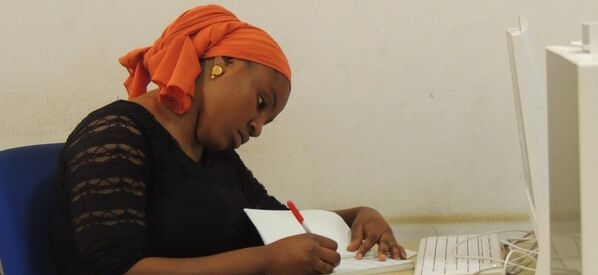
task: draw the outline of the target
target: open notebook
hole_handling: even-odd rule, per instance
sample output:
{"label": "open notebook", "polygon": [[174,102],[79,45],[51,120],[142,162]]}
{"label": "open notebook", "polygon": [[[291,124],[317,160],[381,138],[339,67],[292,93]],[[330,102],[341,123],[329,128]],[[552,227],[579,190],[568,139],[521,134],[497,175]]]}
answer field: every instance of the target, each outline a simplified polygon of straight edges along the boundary
{"label": "open notebook", "polygon": [[[351,240],[351,233],[350,229],[340,216],[333,212],[324,210],[301,210],[300,212],[314,234],[321,235],[332,239],[336,241],[338,245],[337,251],[341,256],[341,264],[335,268],[333,274],[370,274],[382,272],[413,269],[413,258],[416,253],[415,251],[407,250],[407,260],[400,260],[388,259],[385,261],[380,261],[375,257],[374,253],[368,254],[363,258],[359,260],[355,258],[355,252],[345,251]],[[268,244],[283,238],[294,235],[305,233],[304,229],[298,222],[290,211],[280,210],[269,210],[245,209],[246,213],[257,229],[264,243]]]}

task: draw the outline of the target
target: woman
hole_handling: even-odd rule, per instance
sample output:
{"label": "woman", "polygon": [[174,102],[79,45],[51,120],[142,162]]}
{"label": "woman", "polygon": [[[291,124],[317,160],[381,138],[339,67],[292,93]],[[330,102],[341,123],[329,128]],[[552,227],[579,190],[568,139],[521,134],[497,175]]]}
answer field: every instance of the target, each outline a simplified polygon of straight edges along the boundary
{"label": "woman", "polygon": [[[242,208],[287,209],[284,205],[271,197],[245,166],[234,150],[253,137],[259,136],[264,125],[273,121],[286,105],[289,96],[291,73],[287,60],[276,42],[262,30],[238,20],[233,14],[221,7],[212,5],[197,7],[186,12],[171,24],[151,47],[134,50],[120,59],[131,75],[125,83],[131,100],[114,102],[93,112],[81,122],[69,137],[61,156],[60,181],[63,192],[54,219],[53,236],[58,274],[297,274],[330,273],[340,260],[335,241],[313,234],[300,234],[264,246]],[[393,258],[404,258],[404,251],[396,242],[389,226],[377,212],[370,208],[360,207],[336,211],[352,227],[353,241],[348,248],[360,257],[376,243],[381,261],[389,254]],[[155,82],[160,88],[146,93],[149,81]]]}

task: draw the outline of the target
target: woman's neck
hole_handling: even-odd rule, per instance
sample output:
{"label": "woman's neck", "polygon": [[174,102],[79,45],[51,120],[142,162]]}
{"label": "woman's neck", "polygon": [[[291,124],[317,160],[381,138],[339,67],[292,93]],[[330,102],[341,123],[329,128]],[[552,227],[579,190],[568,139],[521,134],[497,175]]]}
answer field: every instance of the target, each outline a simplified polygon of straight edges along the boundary
{"label": "woman's neck", "polygon": [[174,113],[159,101],[159,94],[156,89],[145,94],[130,100],[137,103],[138,103],[152,113],[156,119],[170,134],[179,144],[185,154],[196,162],[200,162],[203,151],[203,146],[197,143],[195,139],[195,133],[197,117],[199,110],[193,105],[190,110],[181,115]]}

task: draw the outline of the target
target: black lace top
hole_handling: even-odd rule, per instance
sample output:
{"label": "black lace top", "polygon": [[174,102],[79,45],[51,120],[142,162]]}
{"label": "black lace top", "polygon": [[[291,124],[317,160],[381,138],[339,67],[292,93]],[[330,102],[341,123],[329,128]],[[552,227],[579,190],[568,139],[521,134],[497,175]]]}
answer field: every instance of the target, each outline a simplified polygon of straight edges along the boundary
{"label": "black lace top", "polygon": [[154,118],[152,114],[138,104],[126,101],[117,101],[92,113],[79,124],[67,140],[60,162],[60,178],[61,192],[53,223],[53,243],[58,274],[122,274],[143,257],[192,257],[208,255],[230,250],[262,244],[256,230],[243,212],[243,208],[286,209],[280,202],[268,195],[265,189],[252,175],[234,151],[205,152],[200,165],[187,156],[172,137]]}

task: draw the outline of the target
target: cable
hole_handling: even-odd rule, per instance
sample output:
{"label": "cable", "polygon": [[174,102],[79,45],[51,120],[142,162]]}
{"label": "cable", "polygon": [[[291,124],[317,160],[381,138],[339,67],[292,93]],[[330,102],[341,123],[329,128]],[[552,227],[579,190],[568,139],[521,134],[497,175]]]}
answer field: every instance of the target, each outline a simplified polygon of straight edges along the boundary
{"label": "cable", "polygon": [[529,254],[533,254],[537,255],[538,254],[538,250],[529,250],[521,247],[515,244],[505,241],[501,240],[500,243],[507,246],[511,249],[514,248],[520,251],[526,252]]}
{"label": "cable", "polygon": [[[497,231],[492,231],[470,236],[464,240],[458,242],[452,252],[456,258],[468,259],[487,260],[491,261],[493,263],[500,263],[502,266],[495,266],[481,269],[474,274],[479,274],[485,271],[502,268],[504,274],[515,274],[523,270],[534,271],[536,270],[527,266],[530,264],[535,263],[538,252],[537,247],[537,242],[535,237],[527,237],[530,236],[534,236],[533,231],[519,230],[501,230]],[[481,257],[457,255],[455,250],[469,240],[478,238],[482,236],[501,233],[514,233],[512,232],[525,233],[525,235],[519,238],[512,238],[498,241],[501,245],[501,250],[508,250],[506,257],[504,259],[493,257]],[[527,242],[531,242],[529,247],[525,248],[520,245]],[[516,254],[520,254],[523,255],[513,259],[511,258]]]}
{"label": "cable", "polygon": [[[517,238],[506,241],[500,241],[505,245],[505,249],[509,250],[505,258],[505,262],[503,272],[510,275],[519,273],[523,270],[531,270],[533,269],[528,267],[533,263],[535,267],[535,265],[538,252],[537,240],[534,238],[527,238],[527,236],[534,235],[532,231],[521,238]],[[516,253],[523,255],[513,259],[510,258]],[[524,244],[528,243],[528,247],[525,248],[521,245],[526,245]]]}
{"label": "cable", "polygon": [[512,253],[519,253],[523,254],[523,256],[528,258],[533,261],[536,262],[535,258],[526,253],[522,253],[518,251],[514,250],[511,250],[507,255],[505,258],[505,262],[503,268],[503,272],[506,274],[514,274],[510,272],[507,272],[507,268],[511,266],[522,269],[530,271],[535,271],[535,268],[530,268],[526,266],[520,264],[516,264],[510,263],[508,259],[514,254]]}

